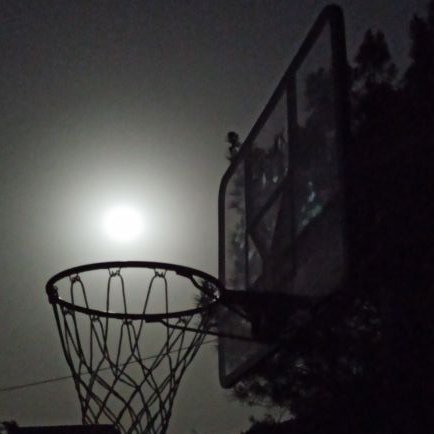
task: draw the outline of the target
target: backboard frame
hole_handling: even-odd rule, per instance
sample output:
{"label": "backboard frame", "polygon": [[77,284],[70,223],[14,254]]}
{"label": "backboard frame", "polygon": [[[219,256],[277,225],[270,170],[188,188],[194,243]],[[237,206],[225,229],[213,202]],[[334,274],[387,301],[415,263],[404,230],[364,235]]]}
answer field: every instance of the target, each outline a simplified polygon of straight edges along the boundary
{"label": "backboard frame", "polygon": [[[333,92],[335,112],[336,134],[335,140],[337,144],[339,160],[344,209],[347,201],[346,182],[348,178],[347,153],[346,145],[349,139],[349,128],[348,67],[346,51],[344,17],[341,8],[335,5],[329,5],[322,10],[303,42],[272,95],[241,147],[237,155],[223,176],[220,186],[218,199],[219,217],[219,280],[225,284],[226,280],[226,223],[225,219],[226,193],[228,184],[241,161],[245,159],[255,140],[277,104],[286,94],[287,108],[287,120],[288,136],[292,137],[297,134],[296,106],[295,80],[297,72],[317,40],[326,27],[330,26],[331,66],[333,81]],[[231,387],[261,360],[265,357],[278,349],[278,344],[263,345],[256,353],[236,369],[229,373],[225,371],[226,357],[224,347],[225,338],[221,338],[219,344],[219,374],[222,387],[227,388]],[[288,161],[289,169],[282,184],[282,188],[292,189],[292,162]],[[348,238],[347,233],[346,216],[344,216],[344,234],[347,263],[346,272],[348,272],[350,259]],[[236,290],[230,290],[226,288],[226,292],[241,292]],[[295,270],[297,263],[290,267]],[[294,233],[290,236],[295,237]]]}

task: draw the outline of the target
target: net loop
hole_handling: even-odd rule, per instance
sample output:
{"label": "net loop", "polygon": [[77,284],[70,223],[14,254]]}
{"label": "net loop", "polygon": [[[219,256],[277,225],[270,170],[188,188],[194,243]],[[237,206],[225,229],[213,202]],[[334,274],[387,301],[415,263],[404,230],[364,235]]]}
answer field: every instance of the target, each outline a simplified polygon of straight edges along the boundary
{"label": "net loop", "polygon": [[113,270],[109,269],[109,273],[110,277],[113,277],[120,276],[120,271],[122,271],[118,268],[119,269]]}

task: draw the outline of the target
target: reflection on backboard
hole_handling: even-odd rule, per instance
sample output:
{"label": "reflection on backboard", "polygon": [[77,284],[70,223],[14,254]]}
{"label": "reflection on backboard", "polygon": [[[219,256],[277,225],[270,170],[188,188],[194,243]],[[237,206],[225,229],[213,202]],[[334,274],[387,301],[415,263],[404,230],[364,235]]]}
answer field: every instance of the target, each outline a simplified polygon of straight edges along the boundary
{"label": "reflection on backboard", "polygon": [[[269,101],[222,180],[219,195],[219,277],[227,290],[239,293],[268,293],[289,295],[294,302],[302,300],[312,306],[337,290],[343,282],[347,267],[347,251],[345,239],[343,168],[347,126],[346,95],[347,91],[344,25],[342,11],[336,6],[328,6],[322,11]],[[275,349],[275,345],[221,337],[219,341],[220,380],[223,387],[230,387],[265,356]],[[251,338],[254,329],[259,327],[273,315],[294,316],[297,309],[277,312],[267,304],[265,318],[248,321],[230,310],[221,311],[220,332]]]}

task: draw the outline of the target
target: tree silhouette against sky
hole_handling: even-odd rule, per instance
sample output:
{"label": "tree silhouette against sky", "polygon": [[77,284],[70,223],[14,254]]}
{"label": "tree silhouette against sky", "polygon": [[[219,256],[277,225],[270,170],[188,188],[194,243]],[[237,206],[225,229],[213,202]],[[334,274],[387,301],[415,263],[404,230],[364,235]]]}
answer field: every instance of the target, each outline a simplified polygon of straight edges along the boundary
{"label": "tree silhouette against sky", "polygon": [[[414,16],[410,22],[411,63],[400,79],[390,55],[385,36],[381,31],[368,30],[356,56],[351,70],[352,134],[349,157],[350,176],[347,180],[350,192],[349,213],[354,267],[348,281],[346,294],[336,294],[330,307],[319,314],[307,329],[235,386],[234,395],[243,402],[284,409],[295,419],[283,422],[272,420],[254,421],[247,433],[389,433],[428,432],[432,422],[434,379],[432,371],[434,366],[434,299],[432,279],[434,202],[432,193],[434,175],[434,0],[430,1],[426,18]],[[314,89],[326,72],[319,71],[305,82],[314,113],[322,96]]]}

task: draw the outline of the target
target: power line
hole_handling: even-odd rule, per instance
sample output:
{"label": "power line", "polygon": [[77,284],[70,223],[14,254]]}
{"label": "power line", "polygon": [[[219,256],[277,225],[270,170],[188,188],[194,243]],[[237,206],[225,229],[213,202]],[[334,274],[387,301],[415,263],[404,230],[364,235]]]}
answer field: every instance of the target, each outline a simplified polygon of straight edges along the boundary
{"label": "power line", "polygon": [[[8,392],[42,385],[61,381],[69,379],[73,377],[72,375],[66,375],[64,376],[55,377],[51,378],[17,385],[0,388],[0,393],[4,392]],[[160,356],[156,355],[152,355],[147,357],[140,359],[140,361],[144,361],[154,359]],[[201,346],[216,342],[218,339],[210,339],[212,340],[204,341]],[[190,347],[186,346],[175,350],[170,351],[170,354],[175,353],[181,350],[187,349]],[[111,369],[111,367],[110,366],[99,369],[99,372]],[[126,364],[126,365],[135,363],[139,363],[136,361],[132,361]],[[82,375],[89,375],[89,373],[85,373],[87,374]]]}

